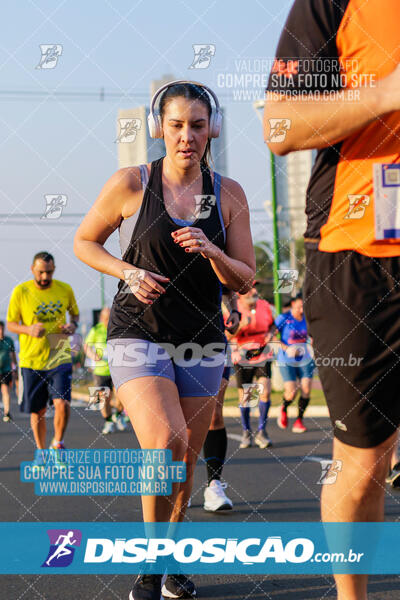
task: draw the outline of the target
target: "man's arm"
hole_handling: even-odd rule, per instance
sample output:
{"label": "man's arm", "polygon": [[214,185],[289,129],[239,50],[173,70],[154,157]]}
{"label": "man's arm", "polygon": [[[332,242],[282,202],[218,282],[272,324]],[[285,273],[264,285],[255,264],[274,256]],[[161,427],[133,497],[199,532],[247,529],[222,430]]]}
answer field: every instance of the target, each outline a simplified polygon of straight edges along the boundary
{"label": "man's arm", "polygon": [[223,293],[222,298],[222,302],[226,309],[229,313],[233,311],[234,310],[238,310],[237,305],[237,293],[232,290],[226,290],[226,293]]}
{"label": "man's arm", "polygon": [[45,333],[45,329],[42,323],[38,323],[31,325],[24,325],[17,322],[7,321],[7,329],[11,332],[19,334],[25,334],[34,337],[42,337]]}
{"label": "man's arm", "polygon": [[19,334],[23,334],[30,335],[30,326],[24,325],[20,323],[9,321],[7,321],[7,328],[10,332]]}
{"label": "man's arm", "polygon": [[61,329],[63,333],[71,335],[74,334],[78,327],[79,321],[79,314],[80,313],[76,314],[69,312],[70,322],[66,324],[61,325]]}
{"label": "man's arm", "polygon": [[[358,130],[366,126],[381,116],[389,112],[400,109],[400,65],[387,77],[377,82],[376,87],[362,87],[340,92],[332,92],[329,98],[318,97],[309,99],[292,99],[286,94],[280,94],[276,92],[267,92],[264,113],[264,138],[271,151],[279,155],[284,155],[293,151],[326,147],[334,144],[349,136]],[[271,129],[269,122],[270,118],[281,119],[289,119],[291,123],[284,140],[278,143],[270,140]]]}
{"label": "man's arm", "polygon": [[74,334],[78,327],[79,319],[79,309],[75,297],[74,293],[71,287],[69,289],[70,297],[68,309],[69,317],[69,323],[61,325],[61,329],[64,334],[70,335]]}
{"label": "man's arm", "polygon": [[84,343],[83,348],[85,354],[89,359],[93,361],[97,361],[101,360],[104,350],[102,348],[100,353],[97,352],[96,343],[92,335],[92,329],[88,335]]}
{"label": "man's arm", "polygon": [[96,351],[95,352],[94,346],[91,346],[86,343],[85,343],[83,347],[85,355],[90,359],[94,361],[96,361],[100,360],[100,358]]}
{"label": "man's arm", "polygon": [[273,322],[267,333],[265,339],[265,343],[268,343],[273,340],[275,341],[277,330],[276,326]]}
{"label": "man's arm", "polygon": [[229,313],[229,316],[226,322],[226,329],[229,334],[234,335],[236,334],[239,326],[241,315],[238,309],[237,296],[236,292],[232,290],[228,290],[227,293],[222,295],[222,301],[226,309]]}
{"label": "man's arm", "polygon": [[15,350],[11,350],[10,353],[11,362],[16,368],[17,366],[17,358]]}
{"label": "man's arm", "polygon": [[24,320],[22,318],[20,301],[21,297],[21,291],[20,286],[16,286],[11,295],[7,312],[7,327],[9,331],[18,334],[23,334],[35,337],[42,337],[45,333],[45,328],[41,322],[31,325],[26,325],[20,322]]}
{"label": "man's arm", "polygon": [[16,354],[15,350],[12,350],[10,353],[11,360],[12,374],[14,380],[17,381],[18,379],[18,363]]}
{"label": "man's arm", "polygon": [[[347,82],[338,75],[346,74],[339,49],[342,22],[348,5],[342,0],[331,2],[324,0],[295,0],[283,28],[276,51],[276,58],[269,77],[264,116],[264,138],[271,151],[281,156],[292,151],[314,148],[323,148],[337,143],[369,124],[382,115],[400,108],[400,76],[399,67],[395,68],[391,74],[378,80],[376,74],[353,73],[357,78],[348,80],[353,84],[352,89],[342,86]],[[281,120],[284,136],[279,135],[279,141],[275,141],[277,124]],[[268,119],[278,119],[277,123],[269,123]],[[367,81],[371,87],[361,87]]]}

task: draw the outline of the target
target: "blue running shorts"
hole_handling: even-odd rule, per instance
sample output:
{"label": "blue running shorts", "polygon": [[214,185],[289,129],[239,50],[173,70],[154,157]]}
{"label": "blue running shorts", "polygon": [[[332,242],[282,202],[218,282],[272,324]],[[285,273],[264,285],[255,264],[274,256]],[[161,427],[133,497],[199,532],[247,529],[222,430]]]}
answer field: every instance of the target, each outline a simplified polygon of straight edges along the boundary
{"label": "blue running shorts", "polygon": [[[225,344],[209,344],[210,350],[203,353],[201,346],[189,343],[175,347],[171,344],[159,344],[145,340],[134,338],[123,338],[121,339],[110,339],[107,343],[107,354],[111,376],[116,390],[124,383],[136,378],[150,376],[165,377],[175,382],[180,397],[204,397],[217,395],[224,369],[225,349]],[[197,346],[196,352],[192,352],[190,347]],[[210,351],[212,345],[216,351]]]}

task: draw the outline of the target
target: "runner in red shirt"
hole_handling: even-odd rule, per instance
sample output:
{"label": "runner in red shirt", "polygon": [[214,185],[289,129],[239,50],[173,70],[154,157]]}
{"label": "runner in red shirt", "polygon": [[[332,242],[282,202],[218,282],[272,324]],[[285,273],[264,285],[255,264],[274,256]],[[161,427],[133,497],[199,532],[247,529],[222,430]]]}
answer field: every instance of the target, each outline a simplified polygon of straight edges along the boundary
{"label": "runner in red shirt", "polygon": [[253,401],[251,389],[256,385],[249,387],[254,381],[261,386],[257,389],[259,396],[259,419],[258,430],[253,441],[261,448],[266,448],[272,445],[268,436],[266,428],[270,403],[271,381],[271,352],[265,349],[266,344],[271,340],[274,327],[274,320],[269,303],[265,300],[260,299],[256,288],[254,286],[249,292],[238,298],[238,308],[241,315],[241,319],[238,331],[234,336],[229,336],[232,347],[232,359],[235,369],[240,404],[243,433],[240,449],[252,446],[252,434],[250,424],[250,408]]}

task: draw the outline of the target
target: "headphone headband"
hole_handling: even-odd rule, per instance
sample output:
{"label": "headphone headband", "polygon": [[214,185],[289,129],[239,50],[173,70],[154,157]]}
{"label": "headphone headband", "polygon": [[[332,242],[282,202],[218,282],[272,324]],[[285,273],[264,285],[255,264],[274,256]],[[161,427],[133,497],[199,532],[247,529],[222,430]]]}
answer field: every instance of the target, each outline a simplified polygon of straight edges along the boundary
{"label": "headphone headband", "polygon": [[218,99],[215,93],[207,86],[199,82],[187,80],[174,80],[162,86],[157,90],[153,96],[151,103],[150,110],[151,113],[154,113],[154,109],[155,103],[159,95],[165,90],[170,87],[174,85],[183,84],[192,84],[205,89],[212,97],[214,101],[217,111],[220,111],[220,107]]}
{"label": "headphone headband", "polygon": [[174,80],[160,87],[155,93],[151,101],[149,114],[148,117],[148,123],[150,135],[153,138],[157,138],[162,137],[162,128],[160,115],[155,113],[155,104],[157,99],[162,92],[172,86],[183,84],[192,84],[204,89],[214,99],[215,108],[211,108],[210,127],[210,137],[218,137],[220,132],[222,120],[222,115],[218,98],[211,88],[199,82],[187,80]]}

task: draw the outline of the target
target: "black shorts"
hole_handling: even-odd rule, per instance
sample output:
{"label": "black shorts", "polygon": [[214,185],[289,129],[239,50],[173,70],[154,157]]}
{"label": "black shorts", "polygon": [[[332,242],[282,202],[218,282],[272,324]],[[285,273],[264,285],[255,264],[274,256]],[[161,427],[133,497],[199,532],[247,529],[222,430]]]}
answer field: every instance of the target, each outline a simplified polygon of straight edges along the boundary
{"label": "black shorts", "polygon": [[237,387],[242,387],[243,384],[248,384],[252,383],[254,379],[256,380],[262,377],[271,378],[271,362],[267,361],[264,365],[260,366],[249,367],[247,366],[245,367],[238,364],[235,365],[235,372]]}
{"label": "black shorts", "polygon": [[28,368],[21,368],[22,383],[23,387],[20,408],[20,412],[33,413],[38,413],[41,409],[45,408],[48,402],[52,404],[53,399],[61,398],[69,402],[71,399],[71,389],[72,367],[71,363],[67,363],[49,370],[36,370]]}
{"label": "black shorts", "polygon": [[306,255],[306,276],[304,286],[304,306],[309,333],[314,341],[315,360],[328,406],[335,436],[342,442],[356,447],[365,448],[377,446],[393,434],[400,425],[400,399],[399,395],[400,367],[400,257],[371,258],[352,251],[329,253],[307,248]]}
{"label": "black shorts", "polygon": [[113,384],[112,380],[111,375],[104,376],[102,375],[96,375],[95,373],[94,378],[94,383],[96,387],[108,387],[111,392],[113,388]]}
{"label": "black shorts", "polygon": [[223,378],[228,381],[229,381],[231,373],[231,367],[229,366],[225,366],[223,371],[222,378]]}
{"label": "black shorts", "polygon": [[8,386],[12,383],[13,377],[13,372],[11,371],[6,371],[8,372],[0,373],[0,385],[4,384]]}

